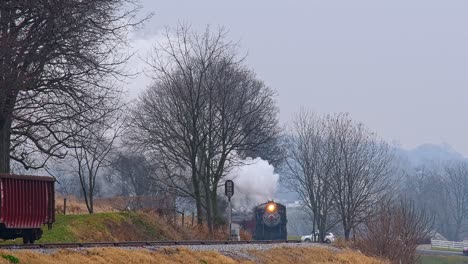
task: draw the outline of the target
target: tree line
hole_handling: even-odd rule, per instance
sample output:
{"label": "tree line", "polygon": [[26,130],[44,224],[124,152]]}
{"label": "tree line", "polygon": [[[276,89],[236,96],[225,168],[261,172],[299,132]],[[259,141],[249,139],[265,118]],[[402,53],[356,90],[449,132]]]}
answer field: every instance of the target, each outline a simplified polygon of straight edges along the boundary
{"label": "tree line", "polygon": [[442,237],[452,241],[461,241],[465,239],[468,234],[468,161],[461,159],[459,160],[451,160],[443,162],[437,162],[425,163],[414,168],[408,171],[402,188],[409,198],[414,201],[417,206],[421,208],[426,208],[434,218],[434,230],[439,233]]}

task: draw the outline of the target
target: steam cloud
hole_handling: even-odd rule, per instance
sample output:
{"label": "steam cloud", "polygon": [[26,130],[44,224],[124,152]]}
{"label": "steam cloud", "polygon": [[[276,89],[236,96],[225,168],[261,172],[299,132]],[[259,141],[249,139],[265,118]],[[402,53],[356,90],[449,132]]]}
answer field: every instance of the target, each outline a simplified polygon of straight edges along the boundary
{"label": "steam cloud", "polygon": [[274,173],[274,167],[268,163],[269,162],[260,158],[253,159],[249,158],[242,161],[243,165],[233,168],[228,174],[226,178],[234,181],[235,191],[233,198],[232,197],[233,208],[241,211],[245,210],[248,211],[256,205],[272,200],[278,185],[279,175]]}

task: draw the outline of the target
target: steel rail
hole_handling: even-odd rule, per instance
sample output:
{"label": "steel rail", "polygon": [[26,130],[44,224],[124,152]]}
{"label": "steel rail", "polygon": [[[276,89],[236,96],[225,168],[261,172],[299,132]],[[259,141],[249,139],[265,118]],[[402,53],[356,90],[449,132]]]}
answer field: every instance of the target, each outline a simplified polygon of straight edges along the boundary
{"label": "steel rail", "polygon": [[257,241],[251,240],[247,241],[243,241],[203,240],[188,241],[180,240],[178,241],[136,241],[114,242],[84,242],[62,243],[47,243],[31,244],[9,245],[0,245],[0,249],[45,249],[78,248],[114,247],[154,247],[177,246],[219,245],[227,245],[250,244],[254,245],[261,244],[276,244],[285,243],[292,244],[301,243],[301,240],[261,240]]}

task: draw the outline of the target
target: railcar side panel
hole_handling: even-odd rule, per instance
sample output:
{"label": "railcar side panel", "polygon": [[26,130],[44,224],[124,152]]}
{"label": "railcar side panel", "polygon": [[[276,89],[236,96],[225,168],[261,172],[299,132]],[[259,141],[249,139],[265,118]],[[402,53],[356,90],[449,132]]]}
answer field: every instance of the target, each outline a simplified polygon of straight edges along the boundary
{"label": "railcar side panel", "polygon": [[40,228],[45,224],[51,225],[55,220],[54,183],[53,177],[13,175],[9,174],[0,174],[0,224],[3,224],[6,229],[36,229]]}

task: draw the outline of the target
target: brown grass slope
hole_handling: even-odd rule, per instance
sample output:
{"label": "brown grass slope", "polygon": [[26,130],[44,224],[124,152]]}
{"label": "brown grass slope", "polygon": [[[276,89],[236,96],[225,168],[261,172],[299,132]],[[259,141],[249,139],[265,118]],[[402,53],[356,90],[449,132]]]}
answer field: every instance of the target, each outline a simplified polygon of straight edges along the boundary
{"label": "brown grass slope", "polygon": [[[384,264],[387,262],[365,256],[359,253],[350,251],[334,252],[327,249],[319,248],[278,248],[266,251],[249,251],[248,254],[254,258],[255,261],[243,258],[234,258],[223,255],[218,252],[208,251],[191,251],[183,248],[177,249],[165,249],[157,251],[141,250],[133,250],[113,248],[101,248],[81,251],[65,250],[61,250],[51,254],[46,254],[29,251],[0,251],[1,256],[11,256],[18,259],[20,263],[28,263],[32,264],[47,263],[53,264],[64,263],[70,264],[103,263],[120,263],[124,264],[141,263],[158,263],[162,264],[173,263],[196,264],[249,264],[253,263],[270,264],[280,264],[290,263],[299,264],[303,263],[330,264]],[[0,258],[0,263],[11,263],[8,259]]]}
{"label": "brown grass slope", "polygon": [[[168,240],[225,240],[228,236],[224,227],[218,229],[213,236],[210,236],[206,226],[194,226],[186,222],[183,226],[179,223],[175,224],[165,217],[149,212],[117,212],[113,213],[80,214],[66,215],[58,215],[52,229],[43,228],[44,233],[42,237],[37,243],[83,242],[151,241]],[[0,244],[22,244],[22,239],[1,241]],[[244,235],[243,239],[247,239]]]}
{"label": "brown grass slope", "polygon": [[[57,197],[57,220],[51,231],[44,229],[44,236],[39,242],[47,243],[54,242],[89,242],[112,241],[128,241],[161,240],[224,240],[228,237],[227,230],[224,226],[217,228],[214,235],[210,235],[206,226],[197,226],[191,214],[185,215],[185,222],[182,218],[179,214],[174,224],[174,216],[154,213],[155,211],[149,209],[137,212],[121,210],[123,197],[118,197],[102,199],[97,199],[95,203],[96,207],[96,213],[92,215],[88,214],[86,210],[86,205],[81,201],[73,197],[67,197],[67,215],[63,215],[63,198]],[[250,235],[245,232],[241,232],[242,239],[251,239]]]}

